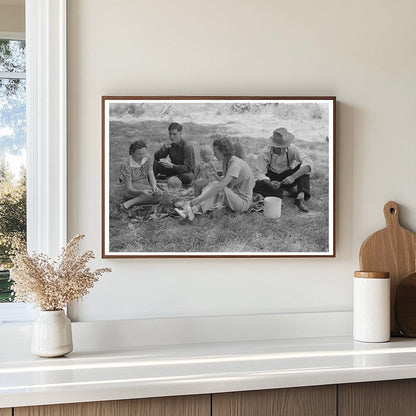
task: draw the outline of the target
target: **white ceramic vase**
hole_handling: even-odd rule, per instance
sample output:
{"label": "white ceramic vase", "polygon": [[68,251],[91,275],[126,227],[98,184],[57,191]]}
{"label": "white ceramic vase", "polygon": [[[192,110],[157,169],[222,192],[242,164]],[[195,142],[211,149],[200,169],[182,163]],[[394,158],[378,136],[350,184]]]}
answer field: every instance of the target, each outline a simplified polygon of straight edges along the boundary
{"label": "white ceramic vase", "polygon": [[71,322],[62,309],[57,311],[40,311],[37,319],[34,323],[32,336],[31,351],[32,353],[41,357],[59,357],[69,353],[73,350]]}

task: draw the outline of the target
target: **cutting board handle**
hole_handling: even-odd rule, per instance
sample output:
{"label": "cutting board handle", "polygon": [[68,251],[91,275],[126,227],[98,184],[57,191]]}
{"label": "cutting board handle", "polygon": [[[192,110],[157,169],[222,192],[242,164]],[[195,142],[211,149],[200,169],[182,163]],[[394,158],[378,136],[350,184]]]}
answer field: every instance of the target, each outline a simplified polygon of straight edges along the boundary
{"label": "cutting board handle", "polygon": [[399,208],[398,204],[394,201],[390,201],[385,204],[384,209],[384,214],[386,222],[386,226],[389,227],[398,227],[400,226],[399,219]]}

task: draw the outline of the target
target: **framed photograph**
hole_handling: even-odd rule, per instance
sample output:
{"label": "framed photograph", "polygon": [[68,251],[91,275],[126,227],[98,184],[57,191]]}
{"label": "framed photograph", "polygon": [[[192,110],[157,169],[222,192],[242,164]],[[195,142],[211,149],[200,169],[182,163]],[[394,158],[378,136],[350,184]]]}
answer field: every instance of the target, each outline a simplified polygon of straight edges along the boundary
{"label": "framed photograph", "polygon": [[335,143],[336,97],[243,97],[103,96],[102,101],[102,256],[106,258],[138,257],[335,257]]}

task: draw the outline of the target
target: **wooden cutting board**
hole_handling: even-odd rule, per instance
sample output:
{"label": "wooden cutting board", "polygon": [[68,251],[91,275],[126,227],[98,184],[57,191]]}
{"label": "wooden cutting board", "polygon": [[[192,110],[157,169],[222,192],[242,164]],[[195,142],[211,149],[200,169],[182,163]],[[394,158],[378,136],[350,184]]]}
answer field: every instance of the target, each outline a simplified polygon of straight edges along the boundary
{"label": "wooden cutting board", "polygon": [[391,287],[391,292],[390,296],[391,300],[391,336],[397,336],[401,334],[394,318],[394,302],[397,286],[401,280],[416,270],[416,234],[402,227],[399,221],[399,208],[397,202],[391,201],[385,204],[384,209],[384,214],[386,222],[386,228],[376,232],[368,237],[362,244],[359,257],[360,267],[361,271],[378,271],[390,273]]}

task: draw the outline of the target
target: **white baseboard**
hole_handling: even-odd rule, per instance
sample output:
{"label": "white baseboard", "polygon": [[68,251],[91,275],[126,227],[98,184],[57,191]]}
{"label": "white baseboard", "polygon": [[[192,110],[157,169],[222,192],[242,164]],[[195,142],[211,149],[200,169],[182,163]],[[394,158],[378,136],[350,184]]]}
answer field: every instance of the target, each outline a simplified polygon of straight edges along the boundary
{"label": "white baseboard", "polygon": [[[72,324],[73,332],[74,350],[106,350],[129,349],[142,346],[238,341],[296,338],[329,337],[334,336],[352,336],[352,312],[331,312],[280,314],[224,316],[196,317],[113,321],[77,322]],[[16,326],[0,326],[1,352],[9,352],[26,350],[30,352],[31,325],[18,325]]]}

